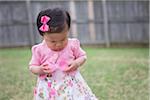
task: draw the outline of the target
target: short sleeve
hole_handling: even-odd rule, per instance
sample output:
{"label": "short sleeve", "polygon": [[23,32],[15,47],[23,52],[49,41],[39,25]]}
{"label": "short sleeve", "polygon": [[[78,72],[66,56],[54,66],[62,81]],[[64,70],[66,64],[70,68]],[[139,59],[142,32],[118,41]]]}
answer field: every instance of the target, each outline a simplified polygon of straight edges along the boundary
{"label": "short sleeve", "polygon": [[37,46],[33,46],[32,49],[32,55],[31,59],[29,63],[29,66],[33,66],[34,65],[39,66],[40,64],[40,52]]}
{"label": "short sleeve", "polygon": [[80,58],[78,57],[85,56],[86,58],[86,53],[80,46],[80,41],[77,39],[73,39],[72,43],[72,47],[73,53],[75,57],[76,58]]}

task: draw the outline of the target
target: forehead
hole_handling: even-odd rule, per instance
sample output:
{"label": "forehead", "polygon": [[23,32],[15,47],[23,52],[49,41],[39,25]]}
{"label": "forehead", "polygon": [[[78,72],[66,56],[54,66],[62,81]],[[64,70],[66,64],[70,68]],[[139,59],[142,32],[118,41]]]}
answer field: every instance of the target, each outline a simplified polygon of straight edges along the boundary
{"label": "forehead", "polygon": [[67,33],[65,32],[63,33],[58,33],[46,34],[44,35],[44,39],[48,41],[60,41],[66,38],[67,37]]}

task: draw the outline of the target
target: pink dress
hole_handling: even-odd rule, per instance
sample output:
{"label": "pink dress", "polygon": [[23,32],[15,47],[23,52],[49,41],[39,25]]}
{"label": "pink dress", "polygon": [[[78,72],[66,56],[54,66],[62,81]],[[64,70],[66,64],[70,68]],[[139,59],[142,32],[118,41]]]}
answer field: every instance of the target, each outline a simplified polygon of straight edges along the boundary
{"label": "pink dress", "polygon": [[44,76],[39,75],[36,88],[35,87],[35,91],[34,96],[35,100],[97,100],[97,99],[90,89],[78,70],[75,71],[70,73],[66,73],[63,71],[65,67],[68,67],[69,62],[73,61],[74,60],[79,57],[84,56],[86,57],[86,53],[80,47],[80,42],[76,39],[68,39],[68,43],[66,47],[62,50],[58,52],[54,51],[53,51],[47,47],[47,46],[44,40],[42,43],[41,43],[32,47],[32,58],[30,62],[30,66],[37,65],[35,66],[46,65],[50,65],[53,70],[53,72],[51,76],[43,75]]}

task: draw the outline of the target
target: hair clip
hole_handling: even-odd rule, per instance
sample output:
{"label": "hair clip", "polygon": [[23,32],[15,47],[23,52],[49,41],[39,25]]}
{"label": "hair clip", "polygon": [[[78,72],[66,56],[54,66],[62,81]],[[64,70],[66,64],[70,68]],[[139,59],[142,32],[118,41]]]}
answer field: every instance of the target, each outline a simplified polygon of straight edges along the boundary
{"label": "hair clip", "polygon": [[45,32],[49,30],[50,29],[48,25],[47,24],[47,23],[51,18],[45,15],[46,16],[42,16],[41,18],[41,22],[43,25],[38,29],[41,30],[43,32]]}

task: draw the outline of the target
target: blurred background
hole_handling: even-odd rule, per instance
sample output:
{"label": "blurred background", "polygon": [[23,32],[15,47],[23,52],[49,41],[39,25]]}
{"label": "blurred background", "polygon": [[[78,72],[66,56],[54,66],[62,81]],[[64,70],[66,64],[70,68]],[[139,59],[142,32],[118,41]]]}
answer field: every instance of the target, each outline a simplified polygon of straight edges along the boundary
{"label": "blurred background", "polygon": [[43,9],[51,8],[60,7],[66,10],[71,14],[72,20],[72,27],[70,31],[70,37],[75,37],[79,38],[82,44],[97,44],[104,45],[108,47],[114,44],[142,44],[148,46],[149,34],[149,1],[147,0],[58,0],[42,1],[28,0],[26,1],[1,1],[0,4],[0,47],[4,47],[25,46],[30,46],[37,43],[41,42],[41,38],[38,33],[36,26],[36,22],[37,14]]}
{"label": "blurred background", "polygon": [[36,76],[30,73],[28,69],[28,64],[30,60],[31,56],[31,52],[30,48],[35,44],[41,43],[42,39],[38,32],[36,25],[36,19],[39,12],[44,9],[60,7],[68,11],[72,17],[72,21],[71,28],[69,33],[69,37],[74,37],[79,39],[83,48],[87,53],[88,57],[87,61],[81,69],[81,73],[99,100],[149,100],[149,78],[148,74],[149,70],[149,6],[149,0],[44,0],[46,1],[38,0],[26,0],[22,1],[12,0],[6,0],[4,1],[0,1],[0,100],[32,100],[33,96],[33,90],[35,86],[36,82]]}

